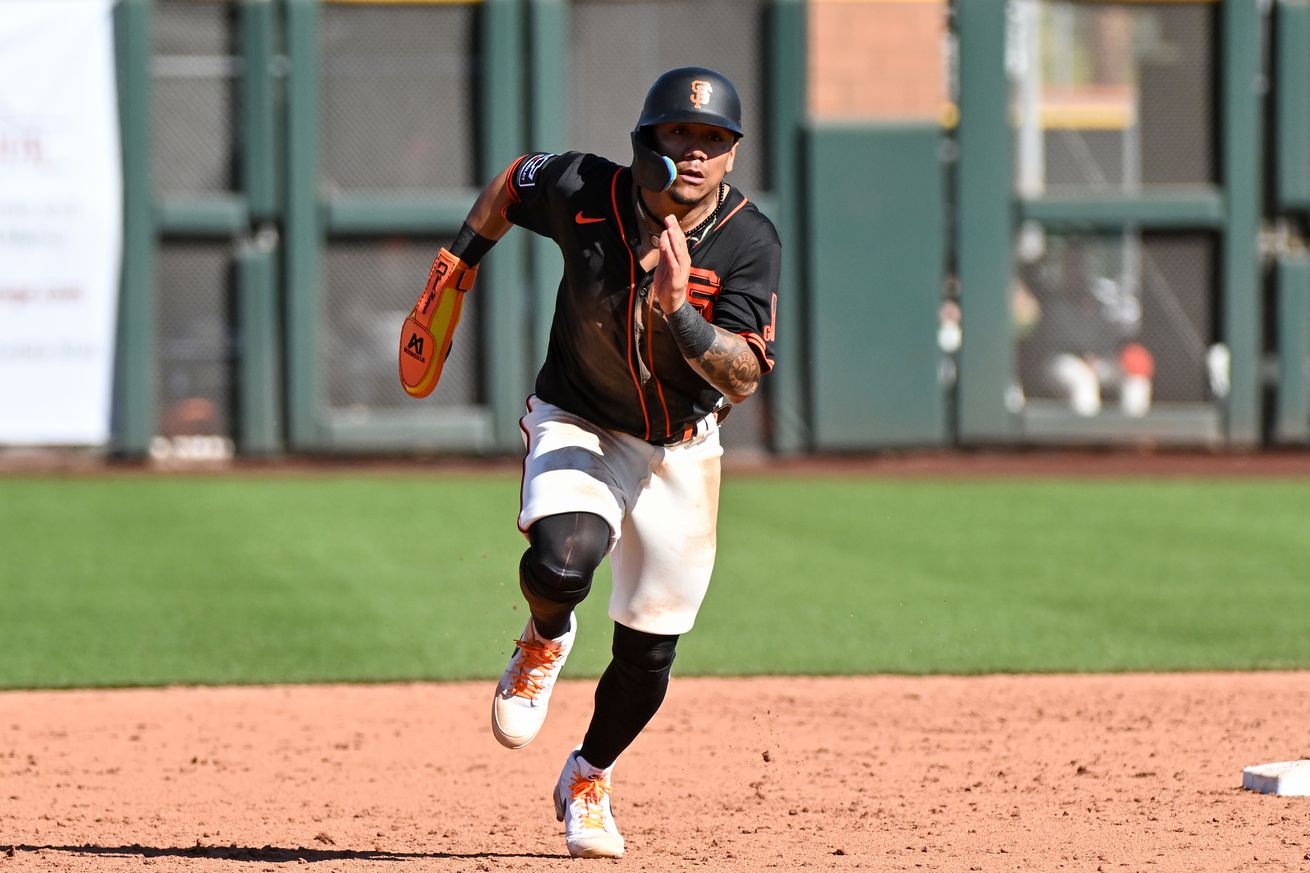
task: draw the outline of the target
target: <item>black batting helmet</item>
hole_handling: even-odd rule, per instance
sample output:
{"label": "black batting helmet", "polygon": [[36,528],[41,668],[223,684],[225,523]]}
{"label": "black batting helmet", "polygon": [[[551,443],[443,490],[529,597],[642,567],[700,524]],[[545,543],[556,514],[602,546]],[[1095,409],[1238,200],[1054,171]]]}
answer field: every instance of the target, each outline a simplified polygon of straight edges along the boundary
{"label": "black batting helmet", "polygon": [[720,73],[704,67],[692,66],[672,69],[661,75],[649,89],[636,127],[640,129],[657,124],[675,122],[697,122],[725,128],[738,137],[742,136],[740,99],[732,82]]}
{"label": "black batting helmet", "polygon": [[732,82],[720,73],[704,67],[691,66],[672,69],[661,75],[649,89],[636,126],[631,134],[634,157],[633,169],[639,185],[655,192],[666,190],[676,178],[676,169],[671,159],[657,153],[647,128],[658,124],[681,122],[701,123],[724,128],[740,139],[742,135],[740,99]]}

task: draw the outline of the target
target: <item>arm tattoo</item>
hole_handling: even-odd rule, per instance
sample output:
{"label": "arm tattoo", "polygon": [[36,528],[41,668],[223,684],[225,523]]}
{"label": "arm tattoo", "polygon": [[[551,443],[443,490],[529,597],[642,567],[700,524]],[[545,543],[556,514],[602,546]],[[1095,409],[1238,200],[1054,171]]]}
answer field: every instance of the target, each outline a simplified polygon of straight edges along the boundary
{"label": "arm tattoo", "polygon": [[694,361],[696,367],[711,384],[731,399],[749,396],[757,389],[760,380],[761,372],[759,361],[744,339],[721,328],[715,327],[716,337],[710,348]]}

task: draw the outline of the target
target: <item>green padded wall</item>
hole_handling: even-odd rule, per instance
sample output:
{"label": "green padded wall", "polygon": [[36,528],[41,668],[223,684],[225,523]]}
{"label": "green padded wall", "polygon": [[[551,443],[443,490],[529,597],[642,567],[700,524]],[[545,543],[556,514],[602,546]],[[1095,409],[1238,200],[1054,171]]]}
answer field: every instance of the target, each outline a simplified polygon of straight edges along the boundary
{"label": "green padded wall", "polygon": [[942,131],[934,125],[814,125],[808,131],[807,144],[810,175],[807,198],[809,373],[814,447],[821,450],[850,450],[907,445],[939,445],[946,439],[945,396],[938,379],[943,357],[936,340],[945,266],[945,170],[941,159]]}

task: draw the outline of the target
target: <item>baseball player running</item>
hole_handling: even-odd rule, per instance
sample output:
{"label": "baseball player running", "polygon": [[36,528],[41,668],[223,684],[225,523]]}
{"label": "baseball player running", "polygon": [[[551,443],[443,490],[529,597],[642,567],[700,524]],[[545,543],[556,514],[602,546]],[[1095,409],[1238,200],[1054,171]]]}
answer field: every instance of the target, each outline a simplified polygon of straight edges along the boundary
{"label": "baseball player running", "polygon": [[435,386],[465,292],[471,288],[479,260],[514,223],[557,242],[565,261],[546,357],[521,422],[526,451],[518,525],[530,545],[519,562],[520,587],[532,613],[494,695],[491,720],[494,737],[513,750],[529,744],[544,723],[552,691],[578,632],[574,609],[589,593],[594,571],[607,554],[612,563],[613,658],[596,686],[593,718],[579,747],[570,752],[554,791],[555,809],[573,857],[622,857],[625,848],[610,805],[614,763],[655,714],[664,699],[679,636],[691,629],[710,580],[715,554],[720,465],[719,424],[731,406],[751,396],[772,366],[781,245],[773,225],[742,193],[726,183],[742,133],[739,96],[730,80],[709,68],[689,67],[668,70],[651,86],[632,136],[634,159],[629,167],[586,153],[528,154],[511,163],[480,195],[452,247],[442,251],[401,338],[401,376],[407,390],[420,397]]}

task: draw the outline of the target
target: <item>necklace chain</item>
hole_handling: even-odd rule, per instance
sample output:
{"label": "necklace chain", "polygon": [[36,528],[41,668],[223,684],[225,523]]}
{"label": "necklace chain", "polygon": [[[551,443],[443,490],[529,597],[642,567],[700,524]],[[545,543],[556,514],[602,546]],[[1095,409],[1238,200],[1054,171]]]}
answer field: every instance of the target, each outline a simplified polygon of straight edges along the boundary
{"label": "necklace chain", "polygon": [[[726,199],[726,185],[723,181],[719,183],[717,202],[714,209],[700,224],[685,234],[692,247],[698,245],[704,235],[715,221]],[[658,224],[644,205],[642,197],[639,190],[635,198],[637,208],[643,219],[653,225]],[[658,247],[660,233],[653,233],[648,236],[653,246]]]}

